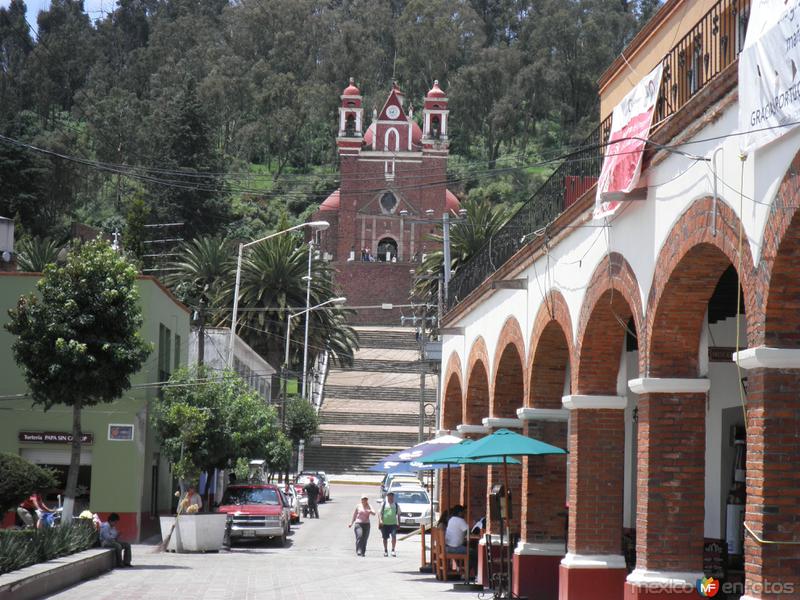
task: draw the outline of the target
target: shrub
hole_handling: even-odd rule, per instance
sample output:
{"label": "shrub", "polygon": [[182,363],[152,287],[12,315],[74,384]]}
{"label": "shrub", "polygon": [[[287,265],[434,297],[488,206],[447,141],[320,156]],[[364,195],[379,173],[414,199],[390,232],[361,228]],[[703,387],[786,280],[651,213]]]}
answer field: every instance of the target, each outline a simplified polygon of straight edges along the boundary
{"label": "shrub", "polygon": [[48,488],[54,488],[57,484],[53,474],[50,470],[42,468],[14,454],[8,453],[0,453],[0,514],[16,507],[22,501],[33,493]]}
{"label": "shrub", "polygon": [[97,539],[97,535],[92,523],[88,521],[80,521],[65,526],[31,530],[0,530],[0,575],[32,565],[85,550],[95,545]]}

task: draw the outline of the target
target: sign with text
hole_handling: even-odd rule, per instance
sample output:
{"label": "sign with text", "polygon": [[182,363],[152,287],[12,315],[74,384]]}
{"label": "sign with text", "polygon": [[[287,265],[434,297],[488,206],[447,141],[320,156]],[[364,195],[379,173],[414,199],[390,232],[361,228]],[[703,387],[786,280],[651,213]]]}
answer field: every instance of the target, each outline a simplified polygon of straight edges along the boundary
{"label": "sign with text", "polygon": [[[20,431],[18,435],[18,441],[23,442],[47,443],[66,444],[71,444],[73,439],[72,433],[66,432],[46,432]],[[93,435],[90,433],[82,433],[81,440],[81,445],[91,445],[93,442]]]}
{"label": "sign with text", "polygon": [[133,441],[134,437],[134,424],[108,424],[108,441]]}
{"label": "sign with text", "polygon": [[611,130],[597,187],[596,204],[593,216],[597,219],[613,215],[619,207],[627,194],[633,190],[639,181],[644,150],[648,139],[661,81],[663,67],[661,63],[630,91],[614,109],[612,116]]}
{"label": "sign with text", "polygon": [[800,0],[759,0],[753,4],[744,46],[739,58],[738,68],[739,86],[739,131],[743,133],[741,144],[742,150],[751,151],[759,148],[793,130],[800,119],[800,83],[797,78],[800,67]]}

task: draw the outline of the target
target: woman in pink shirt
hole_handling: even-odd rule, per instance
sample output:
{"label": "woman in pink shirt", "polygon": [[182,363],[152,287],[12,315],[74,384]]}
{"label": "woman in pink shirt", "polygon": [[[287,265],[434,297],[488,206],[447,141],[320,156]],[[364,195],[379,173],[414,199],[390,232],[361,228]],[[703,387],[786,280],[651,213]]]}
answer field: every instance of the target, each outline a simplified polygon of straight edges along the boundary
{"label": "woman in pink shirt", "polygon": [[370,530],[370,515],[376,514],[369,504],[368,498],[365,494],[361,499],[360,503],[355,508],[351,522],[347,527],[352,527],[355,523],[356,553],[359,556],[365,556],[366,548]]}

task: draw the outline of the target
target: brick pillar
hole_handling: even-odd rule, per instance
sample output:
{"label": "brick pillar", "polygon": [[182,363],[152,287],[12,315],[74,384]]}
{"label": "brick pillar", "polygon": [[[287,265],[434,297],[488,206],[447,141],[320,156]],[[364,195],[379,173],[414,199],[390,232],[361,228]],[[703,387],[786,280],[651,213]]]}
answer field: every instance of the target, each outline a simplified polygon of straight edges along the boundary
{"label": "brick pillar", "polygon": [[[566,471],[567,457],[562,455],[551,456],[523,457],[522,473],[521,540],[514,550],[512,591],[515,595],[543,600],[554,600],[558,599],[559,565],[565,553],[567,516],[566,497]],[[560,409],[525,408],[517,410],[518,416],[524,421],[523,434],[561,448],[567,448],[567,427],[568,411]]]}
{"label": "brick pillar", "polygon": [[462,497],[462,489],[463,469],[459,466],[453,465],[448,468],[439,470],[440,483],[439,502],[440,511],[444,511],[457,504],[463,504]]}
{"label": "brick pillar", "polygon": [[705,439],[706,394],[710,386],[709,379],[667,379],[645,378],[629,381],[630,389],[639,394],[638,429],[638,492],[636,527],[637,568],[628,576],[625,588],[625,600],[652,599],[673,599],[677,596],[697,598],[696,581],[703,576]]}
{"label": "brick pillar", "polygon": [[796,542],[792,544],[761,543],[752,535],[745,531],[745,594],[741,600],[773,600],[800,597],[800,545],[796,544],[800,539],[800,471],[797,466],[800,455],[800,415],[798,411],[800,392],[800,350],[758,347],[741,351],[737,359],[742,368],[747,369],[747,444],[746,483],[747,498],[745,524],[762,540],[768,542]]}
{"label": "brick pillar", "polygon": [[567,552],[559,567],[559,600],[620,600],[623,596],[627,571],[622,553],[623,492],[624,474],[624,410],[628,399],[620,396],[573,396],[564,397],[563,404],[569,411],[569,518]]}

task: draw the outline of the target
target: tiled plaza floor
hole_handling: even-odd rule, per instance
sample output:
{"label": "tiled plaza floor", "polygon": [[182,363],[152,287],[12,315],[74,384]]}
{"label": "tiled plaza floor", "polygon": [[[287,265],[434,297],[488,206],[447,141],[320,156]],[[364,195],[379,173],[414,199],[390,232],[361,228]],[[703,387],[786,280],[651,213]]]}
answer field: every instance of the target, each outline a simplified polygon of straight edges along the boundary
{"label": "tiled plaza floor", "polygon": [[295,527],[287,548],[274,547],[271,543],[235,546],[231,552],[200,554],[153,553],[153,546],[134,545],[134,568],[117,570],[49,597],[60,600],[310,600],[419,600],[457,598],[477,598],[476,594],[452,593],[452,584],[439,583],[432,575],[419,573],[420,544],[418,535],[398,543],[398,558],[383,557],[380,535],[374,521],[366,558],[355,556],[353,531],[347,528],[353,510],[363,490],[372,498],[377,496],[378,486],[353,486],[340,484],[332,486],[333,501],[320,506],[320,520],[305,520]]}

